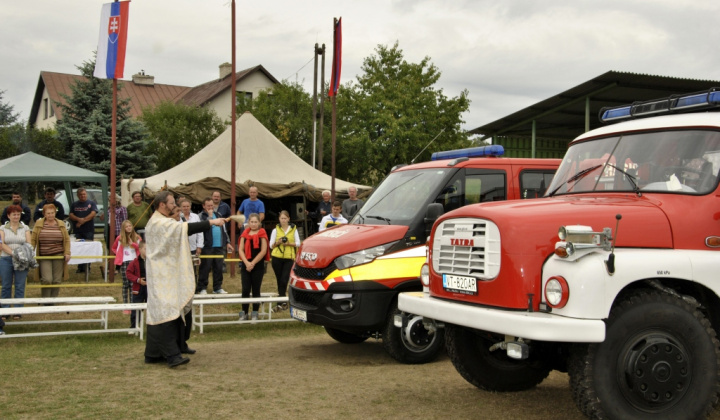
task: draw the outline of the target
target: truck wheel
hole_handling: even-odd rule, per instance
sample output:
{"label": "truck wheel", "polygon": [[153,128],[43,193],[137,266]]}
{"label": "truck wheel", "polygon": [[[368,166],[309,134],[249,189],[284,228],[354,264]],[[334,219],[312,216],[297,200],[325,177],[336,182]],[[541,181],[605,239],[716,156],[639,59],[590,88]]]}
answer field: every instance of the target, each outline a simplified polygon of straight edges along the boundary
{"label": "truck wheel", "polygon": [[616,418],[655,419],[659,418],[688,419],[704,418],[717,403],[720,390],[720,353],[718,339],[709,321],[695,306],[668,294],[652,291],[640,291],[619,302],[612,310],[608,319],[605,342],[575,346],[572,351],[569,369],[570,383],[576,405],[587,416],[593,418]]}
{"label": "truck wheel", "polygon": [[363,336],[354,334],[344,331],[328,327],[324,327],[329,336],[335,340],[341,343],[346,344],[356,344],[361,343],[367,340],[369,338]]}
{"label": "truck wheel", "polygon": [[483,331],[471,329],[450,324],[445,325],[445,336],[447,352],[454,366],[464,379],[481,389],[489,391],[508,392],[525,390],[533,387],[542,382],[548,375],[551,370],[548,363],[541,359],[533,358],[532,351],[530,359],[522,360],[510,359],[502,349],[490,351],[490,347],[497,342],[503,340],[504,336],[498,335]]}
{"label": "truck wheel", "polygon": [[397,301],[391,307],[386,322],[382,337],[382,343],[387,352],[396,360],[402,363],[409,364],[421,364],[430,362],[436,359],[438,355],[444,346],[444,329],[440,329],[433,333],[424,328],[421,316],[414,315],[409,319],[408,326],[406,330],[394,326],[394,316],[401,313],[397,308]]}

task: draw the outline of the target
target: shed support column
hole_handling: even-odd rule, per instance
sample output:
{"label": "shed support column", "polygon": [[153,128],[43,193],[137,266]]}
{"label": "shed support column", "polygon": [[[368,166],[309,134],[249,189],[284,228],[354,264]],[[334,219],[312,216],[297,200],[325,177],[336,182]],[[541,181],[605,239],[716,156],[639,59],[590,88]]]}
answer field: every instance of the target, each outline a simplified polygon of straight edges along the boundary
{"label": "shed support column", "polygon": [[531,142],[532,152],[531,157],[534,158],[536,157],[536,120],[532,120],[532,133]]}
{"label": "shed support column", "polygon": [[591,131],[590,130],[590,97],[588,96],[586,97],[585,106],[585,132]]}

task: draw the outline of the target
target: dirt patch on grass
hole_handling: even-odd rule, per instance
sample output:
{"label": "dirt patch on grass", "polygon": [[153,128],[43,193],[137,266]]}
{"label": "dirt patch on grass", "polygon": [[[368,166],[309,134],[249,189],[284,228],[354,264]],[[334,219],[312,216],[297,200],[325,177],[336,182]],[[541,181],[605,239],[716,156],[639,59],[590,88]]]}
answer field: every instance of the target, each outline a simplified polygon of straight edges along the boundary
{"label": "dirt patch on grass", "polygon": [[[434,363],[413,366],[398,364],[385,353],[380,343],[372,340],[358,345],[345,345],[334,342],[318,328],[298,336],[289,329],[286,337],[248,338],[244,326],[237,328],[237,337],[231,340],[211,341],[209,334],[192,338],[191,345],[198,351],[187,365],[172,369],[162,365],[143,364],[144,343],[131,339],[109,339],[106,352],[98,357],[84,354],[74,344],[57,362],[29,355],[33,359],[14,367],[4,381],[4,395],[0,397],[0,409],[6,418],[220,418],[279,419],[399,419],[452,418],[457,419],[502,418],[545,419],[552,418],[575,419],[583,418],[572,403],[566,375],[555,372],[536,389],[520,393],[498,394],[480,391],[462,379],[445,355]],[[18,357],[22,352],[23,342],[19,341],[11,349]],[[53,338],[58,344],[62,346],[62,339]]]}

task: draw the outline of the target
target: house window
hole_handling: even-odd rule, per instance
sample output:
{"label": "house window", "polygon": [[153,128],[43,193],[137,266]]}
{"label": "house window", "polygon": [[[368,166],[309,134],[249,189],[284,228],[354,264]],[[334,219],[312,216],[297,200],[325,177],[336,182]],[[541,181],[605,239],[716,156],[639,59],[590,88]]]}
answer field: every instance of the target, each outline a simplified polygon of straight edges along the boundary
{"label": "house window", "polygon": [[49,106],[50,113],[50,117],[53,117],[55,115],[54,111],[54,107],[52,103],[50,103]]}
{"label": "house window", "polygon": [[247,100],[251,100],[253,99],[253,95],[252,92],[245,92],[245,99]]}
{"label": "house window", "polygon": [[43,112],[44,118],[42,119],[47,119],[48,117],[48,100],[46,97],[43,101]]}

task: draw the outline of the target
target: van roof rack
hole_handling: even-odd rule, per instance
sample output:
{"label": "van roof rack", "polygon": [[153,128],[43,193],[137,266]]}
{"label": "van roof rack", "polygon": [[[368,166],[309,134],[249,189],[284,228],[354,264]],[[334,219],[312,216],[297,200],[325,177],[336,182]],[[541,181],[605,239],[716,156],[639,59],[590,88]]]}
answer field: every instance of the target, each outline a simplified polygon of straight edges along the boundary
{"label": "van roof rack", "polygon": [[600,110],[599,117],[600,121],[604,123],[668,114],[690,112],[704,111],[720,107],[720,93],[719,88],[712,88],[706,91],[692,93],[679,95],[672,95],[666,98],[652,100],[639,102],[634,102],[633,104],[614,107],[604,107]]}

